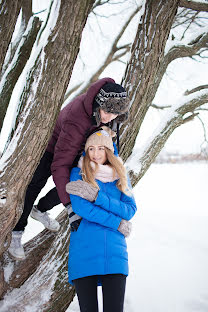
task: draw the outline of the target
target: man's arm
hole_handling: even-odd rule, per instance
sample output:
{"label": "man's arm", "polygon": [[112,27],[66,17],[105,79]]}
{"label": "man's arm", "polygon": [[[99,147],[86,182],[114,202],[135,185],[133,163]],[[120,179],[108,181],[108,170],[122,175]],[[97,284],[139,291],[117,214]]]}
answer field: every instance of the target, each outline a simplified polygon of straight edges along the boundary
{"label": "man's arm", "polygon": [[69,202],[69,195],[67,194],[65,189],[66,185],[69,181],[70,171],[74,161],[79,151],[84,140],[84,136],[80,129],[76,124],[71,123],[67,123],[63,125],[62,124],[62,128],[55,146],[54,155],[53,161],[51,166],[51,170],[54,182],[55,182],[59,197],[62,203],[65,205]]}

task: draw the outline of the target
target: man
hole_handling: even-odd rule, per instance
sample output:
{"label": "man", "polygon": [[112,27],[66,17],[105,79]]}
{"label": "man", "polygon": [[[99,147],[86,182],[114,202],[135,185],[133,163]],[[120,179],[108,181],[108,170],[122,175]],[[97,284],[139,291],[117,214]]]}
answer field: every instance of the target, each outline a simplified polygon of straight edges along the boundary
{"label": "man", "polygon": [[[43,157],[42,157],[31,181],[27,188],[23,212],[12,233],[12,240],[8,250],[11,256],[16,259],[21,260],[25,258],[24,250],[21,241],[22,235],[27,224],[28,217],[31,212],[31,217],[39,221],[48,229],[55,232],[59,230],[60,226],[58,222],[50,218],[46,212],[61,202],[68,209],[70,226],[72,231],[77,229],[80,221],[78,216],[73,213],[70,206],[69,196],[66,192],[66,185],[69,181],[70,171],[73,166],[75,166],[84,149],[85,142],[89,134],[104,124],[107,124],[113,120],[121,122],[126,118],[129,104],[126,91],[123,87],[110,78],[103,78],[91,85],[87,92],[77,97],[62,109],[57,119],[56,124]],[[46,183],[51,174],[52,174],[56,187],[40,200],[37,206],[33,205],[39,193]]]}

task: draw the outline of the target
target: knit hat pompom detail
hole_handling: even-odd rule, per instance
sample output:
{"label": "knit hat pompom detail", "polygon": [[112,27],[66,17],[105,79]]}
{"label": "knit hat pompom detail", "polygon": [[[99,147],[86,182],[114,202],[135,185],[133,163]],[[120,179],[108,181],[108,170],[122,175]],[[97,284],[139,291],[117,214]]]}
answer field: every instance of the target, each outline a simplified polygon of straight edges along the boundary
{"label": "knit hat pompom detail", "polygon": [[129,105],[129,99],[128,99],[126,90],[120,85],[115,83],[106,83],[99,91],[95,98],[95,102],[98,104],[100,108],[104,110],[105,112],[110,113],[117,115],[120,115],[128,111]]}
{"label": "knit hat pompom detail", "polygon": [[114,131],[113,131],[109,128],[105,126],[101,126],[103,127],[99,130],[90,135],[87,140],[85,146],[85,153],[89,147],[95,145],[101,145],[106,147],[112,151],[113,152],[114,152],[114,148],[112,138],[113,137],[116,135]]}

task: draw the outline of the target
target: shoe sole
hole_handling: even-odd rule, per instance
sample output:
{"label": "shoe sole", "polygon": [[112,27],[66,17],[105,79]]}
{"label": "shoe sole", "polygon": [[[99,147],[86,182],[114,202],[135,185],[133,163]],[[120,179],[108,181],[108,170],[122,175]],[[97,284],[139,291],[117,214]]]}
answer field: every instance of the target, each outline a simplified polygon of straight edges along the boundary
{"label": "shoe sole", "polygon": [[58,232],[60,228],[60,226],[57,230],[53,230],[47,227],[39,220],[34,217],[35,216],[30,215],[30,217],[39,222],[47,229],[52,232]]}

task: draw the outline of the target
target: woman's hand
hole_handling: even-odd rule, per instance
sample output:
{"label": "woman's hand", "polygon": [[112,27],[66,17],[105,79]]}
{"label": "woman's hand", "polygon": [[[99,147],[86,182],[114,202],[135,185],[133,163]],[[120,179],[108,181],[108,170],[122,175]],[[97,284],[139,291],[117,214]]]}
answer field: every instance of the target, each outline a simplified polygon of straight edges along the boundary
{"label": "woman's hand", "polygon": [[97,199],[98,190],[97,188],[86,182],[81,180],[76,180],[78,181],[74,181],[67,183],[66,188],[66,192],[70,194],[79,196],[91,202],[95,201],[96,197]]}
{"label": "woman's hand", "polygon": [[130,235],[132,228],[132,223],[124,219],[122,219],[118,228],[118,232],[119,231],[126,237],[128,237]]}

